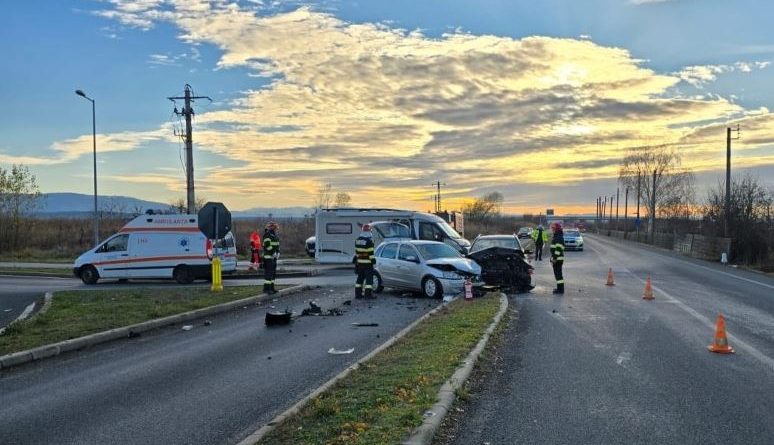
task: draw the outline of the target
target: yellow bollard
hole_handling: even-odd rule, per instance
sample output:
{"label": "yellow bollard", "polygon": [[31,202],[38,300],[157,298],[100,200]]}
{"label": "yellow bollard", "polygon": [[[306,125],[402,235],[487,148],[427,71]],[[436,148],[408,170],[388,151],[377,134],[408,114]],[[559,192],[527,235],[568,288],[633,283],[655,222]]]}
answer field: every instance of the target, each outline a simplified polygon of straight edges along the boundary
{"label": "yellow bollard", "polygon": [[221,262],[220,258],[216,256],[212,261],[212,281],[211,292],[219,292],[223,291],[222,277],[221,268]]}

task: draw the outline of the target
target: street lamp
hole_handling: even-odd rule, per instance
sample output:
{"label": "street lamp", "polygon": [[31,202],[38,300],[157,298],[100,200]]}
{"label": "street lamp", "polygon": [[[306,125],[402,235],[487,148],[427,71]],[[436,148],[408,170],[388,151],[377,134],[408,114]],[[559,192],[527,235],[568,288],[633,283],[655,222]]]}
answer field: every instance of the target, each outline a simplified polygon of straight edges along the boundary
{"label": "street lamp", "polygon": [[97,174],[96,151],[96,134],[95,111],[95,100],[88,97],[82,90],[79,89],[74,92],[79,96],[80,96],[90,101],[92,105],[93,148],[93,170],[94,192],[94,245],[96,246],[99,242],[99,219],[97,201]]}

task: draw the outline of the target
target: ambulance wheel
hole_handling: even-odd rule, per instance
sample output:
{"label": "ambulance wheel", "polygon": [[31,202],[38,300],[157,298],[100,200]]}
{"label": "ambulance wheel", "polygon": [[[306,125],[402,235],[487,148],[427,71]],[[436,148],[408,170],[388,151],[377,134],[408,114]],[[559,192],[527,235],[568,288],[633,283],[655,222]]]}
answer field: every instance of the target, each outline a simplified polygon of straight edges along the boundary
{"label": "ambulance wheel", "polygon": [[173,274],[173,278],[177,283],[182,284],[189,284],[193,282],[195,277],[192,270],[188,266],[184,265],[179,265],[174,269]]}
{"label": "ambulance wheel", "polygon": [[443,289],[441,284],[438,279],[428,276],[423,279],[422,284],[422,295],[425,297],[438,299],[442,297],[443,293]]}
{"label": "ambulance wheel", "polygon": [[80,273],[80,277],[85,284],[90,285],[96,284],[99,278],[99,275],[97,271],[94,267],[89,265],[90,266],[85,266],[81,269]]}
{"label": "ambulance wheel", "polygon": [[374,272],[373,275],[373,288],[376,294],[377,293],[381,293],[384,289],[384,287],[382,279],[378,272]]}

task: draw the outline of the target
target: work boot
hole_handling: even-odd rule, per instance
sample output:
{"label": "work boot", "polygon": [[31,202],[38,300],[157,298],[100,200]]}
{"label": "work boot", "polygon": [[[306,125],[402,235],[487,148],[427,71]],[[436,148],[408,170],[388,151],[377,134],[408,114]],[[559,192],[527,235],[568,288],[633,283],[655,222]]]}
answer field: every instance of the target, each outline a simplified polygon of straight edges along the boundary
{"label": "work boot", "polygon": [[564,284],[558,284],[556,289],[553,290],[553,294],[564,294]]}
{"label": "work boot", "polygon": [[363,297],[362,293],[362,289],[360,288],[356,288],[355,291],[355,298],[358,299],[362,299]]}
{"label": "work boot", "polygon": [[270,294],[271,290],[271,288],[269,284],[264,283],[263,288],[263,293]]}

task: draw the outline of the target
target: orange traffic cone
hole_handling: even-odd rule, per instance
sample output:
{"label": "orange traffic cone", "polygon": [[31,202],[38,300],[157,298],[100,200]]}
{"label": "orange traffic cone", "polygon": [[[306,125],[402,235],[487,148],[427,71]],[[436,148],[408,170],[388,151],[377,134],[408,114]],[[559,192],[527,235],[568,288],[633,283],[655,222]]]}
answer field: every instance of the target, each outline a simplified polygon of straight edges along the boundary
{"label": "orange traffic cone", "polygon": [[724,317],[720,313],[717,318],[716,327],[716,331],[713,344],[708,346],[708,348],[711,352],[727,354],[728,353],[732,353],[735,351],[728,344],[726,333]]}
{"label": "orange traffic cone", "polygon": [[615,286],[614,279],[612,268],[609,268],[606,285],[609,286]]}
{"label": "orange traffic cone", "polygon": [[645,284],[644,293],[642,298],[645,300],[654,300],[654,297],[652,287],[651,279],[652,278],[648,277]]}

